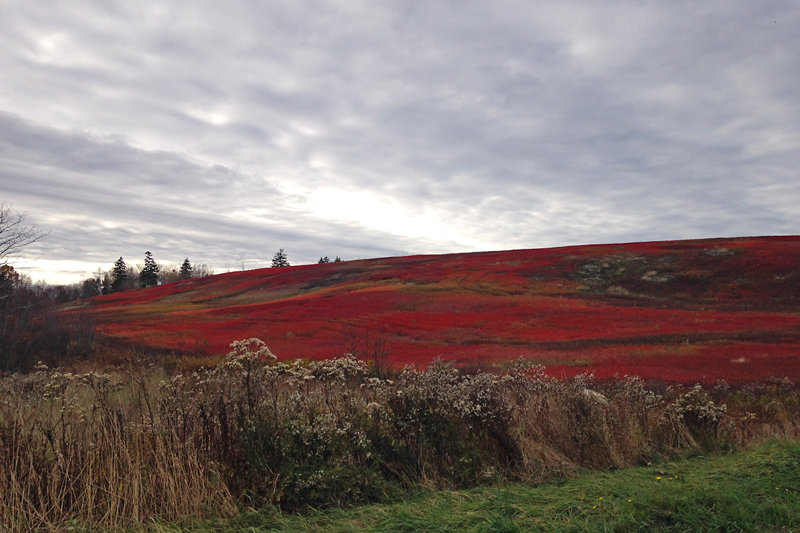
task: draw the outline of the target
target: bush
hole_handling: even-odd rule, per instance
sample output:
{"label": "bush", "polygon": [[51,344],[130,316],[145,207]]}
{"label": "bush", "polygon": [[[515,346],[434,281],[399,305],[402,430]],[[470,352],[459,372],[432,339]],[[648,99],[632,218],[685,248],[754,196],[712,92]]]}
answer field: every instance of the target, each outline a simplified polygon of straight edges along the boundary
{"label": "bush", "polygon": [[277,506],[287,510],[358,504],[381,500],[421,488],[468,487],[510,478],[537,482],[570,475],[578,468],[618,468],[686,451],[738,446],[766,437],[799,435],[800,408],[795,384],[782,381],[740,390],[675,387],[656,395],[638,377],[597,384],[589,374],[564,382],[547,376],[542,368],[521,361],[505,374],[478,372],[467,376],[440,360],[424,370],[406,368],[392,380],[373,377],[364,363],[352,357],[321,361],[277,362],[263,343],[253,339],[234,343],[230,355],[216,367],[169,376],[160,368],[137,363],[115,372],[74,375],[41,367],[29,375],[0,378],[0,515],[0,529],[14,531],[49,528],[73,519],[92,527],[129,527],[148,519],[174,520],[187,516]]}
{"label": "bush", "polygon": [[68,360],[88,357],[94,353],[95,325],[93,317],[79,311],[59,312],[56,307],[55,302],[48,293],[38,293],[35,287],[21,286],[13,289],[7,297],[0,300],[0,372],[30,372],[38,361],[43,361],[51,365],[63,364]]}

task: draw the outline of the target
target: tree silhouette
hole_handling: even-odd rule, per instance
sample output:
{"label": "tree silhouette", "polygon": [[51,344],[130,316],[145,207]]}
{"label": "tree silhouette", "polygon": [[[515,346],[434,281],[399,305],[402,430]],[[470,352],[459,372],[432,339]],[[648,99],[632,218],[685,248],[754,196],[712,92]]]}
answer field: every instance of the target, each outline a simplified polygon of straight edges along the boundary
{"label": "tree silhouette", "polygon": [[120,257],[115,263],[111,273],[111,278],[110,292],[112,293],[124,290],[128,275],[127,274],[127,267],[122,257]]}
{"label": "tree silhouette", "polygon": [[146,251],[145,256],[144,265],[139,274],[140,287],[146,287],[153,286],[158,284],[158,273],[160,269],[159,265],[154,260],[150,251]]}
{"label": "tree silhouette", "polygon": [[273,256],[271,267],[286,267],[290,266],[288,261],[287,256],[282,248]]}
{"label": "tree silhouette", "polygon": [[12,292],[15,285],[19,283],[20,279],[19,275],[12,266],[5,264],[0,266],[0,303],[11,295]]}
{"label": "tree silhouette", "polygon": [[179,280],[187,280],[193,278],[193,268],[187,257],[182,264],[180,268],[179,274],[178,276]]}
{"label": "tree silhouette", "polygon": [[7,258],[12,257],[21,251],[24,247],[36,242],[45,236],[49,233],[38,229],[34,226],[24,226],[23,223],[26,217],[26,213],[19,213],[12,209],[11,205],[0,204],[0,264],[4,264]]}

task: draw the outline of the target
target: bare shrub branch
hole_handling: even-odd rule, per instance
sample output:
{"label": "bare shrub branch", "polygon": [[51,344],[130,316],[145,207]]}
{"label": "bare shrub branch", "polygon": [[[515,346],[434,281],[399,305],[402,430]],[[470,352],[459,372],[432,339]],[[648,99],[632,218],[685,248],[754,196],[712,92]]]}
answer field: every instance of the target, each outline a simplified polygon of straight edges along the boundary
{"label": "bare shrub branch", "polygon": [[35,225],[27,226],[24,223],[27,213],[20,213],[13,209],[12,205],[0,204],[0,262],[6,262],[8,258],[14,257],[26,247],[38,241],[50,233],[39,229]]}

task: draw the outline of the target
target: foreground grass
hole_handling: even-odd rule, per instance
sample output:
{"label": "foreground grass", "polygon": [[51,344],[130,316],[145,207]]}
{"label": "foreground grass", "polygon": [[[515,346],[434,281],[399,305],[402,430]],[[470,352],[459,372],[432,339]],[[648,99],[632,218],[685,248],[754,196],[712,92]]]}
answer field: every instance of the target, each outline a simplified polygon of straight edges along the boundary
{"label": "foreground grass", "polygon": [[701,456],[612,472],[590,473],[564,483],[534,487],[518,484],[506,484],[493,488],[425,493],[405,502],[389,505],[375,505],[347,510],[329,510],[300,515],[284,515],[272,510],[249,513],[231,521],[185,525],[159,525],[152,529],[163,532],[240,531],[315,531],[348,532],[360,531],[401,532],[424,531],[508,532],[523,531],[789,531],[800,530],[800,442],[765,444],[726,456],[707,457]]}

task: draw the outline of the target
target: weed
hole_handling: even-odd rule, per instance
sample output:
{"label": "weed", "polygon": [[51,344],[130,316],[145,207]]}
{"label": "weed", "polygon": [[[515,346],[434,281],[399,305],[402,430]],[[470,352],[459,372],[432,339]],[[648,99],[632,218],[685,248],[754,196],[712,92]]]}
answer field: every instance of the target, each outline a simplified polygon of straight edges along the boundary
{"label": "weed", "polygon": [[[800,435],[800,407],[796,385],[785,380],[737,389],[727,386],[653,389],[634,376],[600,383],[587,373],[568,381],[548,377],[543,368],[520,360],[502,375],[478,371],[467,375],[439,360],[422,371],[408,366],[391,380],[375,377],[365,363],[352,357],[318,361],[278,362],[262,342],[252,339],[233,344],[229,356],[217,366],[168,376],[160,367],[139,362],[106,372],[69,373],[40,365],[34,373],[0,378],[0,510],[0,529],[11,531],[56,529],[72,521],[90,528],[124,528],[152,520],[174,521],[190,517],[237,515],[241,510],[279,508],[286,510],[347,506],[395,499],[419,489],[459,489],[516,480],[539,483],[571,477],[582,468],[617,469],[692,452],[727,450],[769,438]],[[486,530],[515,530],[510,508],[497,506]]]}

